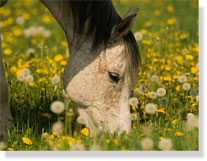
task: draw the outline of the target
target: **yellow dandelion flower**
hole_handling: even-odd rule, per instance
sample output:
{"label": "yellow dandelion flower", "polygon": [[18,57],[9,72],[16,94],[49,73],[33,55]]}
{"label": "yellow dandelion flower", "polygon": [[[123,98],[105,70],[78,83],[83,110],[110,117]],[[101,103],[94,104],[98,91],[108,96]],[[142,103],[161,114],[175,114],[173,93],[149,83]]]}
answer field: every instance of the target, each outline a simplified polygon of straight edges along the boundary
{"label": "yellow dandelion flower", "polygon": [[139,31],[144,35],[147,34],[147,30],[143,29]]}
{"label": "yellow dandelion flower", "polygon": [[192,67],[191,69],[191,73],[195,74],[196,72],[197,74],[198,70],[196,67]]}
{"label": "yellow dandelion flower", "polygon": [[14,151],[14,149],[12,148],[8,148],[9,151]]}
{"label": "yellow dandelion flower", "polygon": [[108,143],[111,141],[108,139],[105,141]]}
{"label": "yellow dandelion flower", "polygon": [[181,88],[181,86],[176,86],[176,91],[179,91]]}
{"label": "yellow dandelion flower", "polygon": [[113,141],[115,145],[118,145],[119,143],[118,139],[114,139]]}
{"label": "yellow dandelion flower", "polygon": [[22,16],[25,20],[29,20],[30,19],[30,15],[28,13],[24,12],[22,15]]}
{"label": "yellow dandelion flower", "polygon": [[172,121],[172,124],[175,124],[179,121],[176,119]]}
{"label": "yellow dandelion flower", "polygon": [[13,32],[14,36],[18,36],[22,35],[22,29],[20,28],[15,28],[17,27],[13,28]]}
{"label": "yellow dandelion flower", "polygon": [[176,21],[174,20],[176,19],[168,19],[167,22],[168,25],[174,25]]}
{"label": "yellow dandelion flower", "polygon": [[169,5],[168,4],[167,9],[169,13],[174,13],[174,9],[173,6]]}
{"label": "yellow dandelion flower", "polygon": [[157,112],[161,113],[165,113],[164,108],[160,108],[162,109],[158,109]]}
{"label": "yellow dandelion flower", "polygon": [[182,136],[184,134],[182,132],[178,131],[173,135],[178,136]]}
{"label": "yellow dandelion flower", "polygon": [[52,23],[51,22],[52,20],[50,16],[48,15],[43,15],[42,17],[42,21],[46,24]]}
{"label": "yellow dandelion flower", "polygon": [[161,13],[160,10],[155,10],[154,12],[155,16],[160,16]]}
{"label": "yellow dandelion flower", "polygon": [[61,61],[63,58],[63,56],[59,54],[55,56],[54,59],[56,62]]}
{"label": "yellow dandelion flower", "polygon": [[147,21],[147,23],[146,21],[144,25],[147,27],[151,27],[152,25],[153,24],[149,21]]}
{"label": "yellow dandelion flower", "polygon": [[151,45],[153,43],[149,40],[142,40],[142,43],[145,45]]}
{"label": "yellow dandelion flower", "polygon": [[89,130],[86,128],[85,128],[81,130],[81,134],[86,135],[84,136],[89,136]]}
{"label": "yellow dandelion flower", "polygon": [[25,143],[27,145],[31,145],[32,143],[32,142],[29,138],[23,137],[22,139],[23,143]]}
{"label": "yellow dandelion flower", "polygon": [[50,137],[50,140],[53,140],[55,136],[54,135],[50,135],[49,139]]}
{"label": "yellow dandelion flower", "polygon": [[61,43],[61,47],[62,45],[63,47],[68,48],[68,45],[66,41],[62,41]]}
{"label": "yellow dandelion flower", "polygon": [[6,49],[2,52],[6,55],[11,55],[12,51],[12,50],[8,48]]}
{"label": "yellow dandelion flower", "polygon": [[179,64],[183,64],[183,57],[181,56],[176,56],[176,60]]}
{"label": "yellow dandelion flower", "polygon": [[163,79],[166,81],[171,81],[172,80],[171,76],[167,75],[169,76],[165,76]]}
{"label": "yellow dandelion flower", "polygon": [[159,139],[162,140],[165,138],[161,136]]}
{"label": "yellow dandelion flower", "polygon": [[178,37],[182,40],[183,40],[187,38],[187,34],[182,34]]}
{"label": "yellow dandelion flower", "polygon": [[185,57],[189,60],[193,60],[195,58],[191,55],[186,55]]}
{"label": "yellow dandelion flower", "polygon": [[61,63],[60,64],[64,66],[67,64],[67,61],[63,60],[59,62]]}

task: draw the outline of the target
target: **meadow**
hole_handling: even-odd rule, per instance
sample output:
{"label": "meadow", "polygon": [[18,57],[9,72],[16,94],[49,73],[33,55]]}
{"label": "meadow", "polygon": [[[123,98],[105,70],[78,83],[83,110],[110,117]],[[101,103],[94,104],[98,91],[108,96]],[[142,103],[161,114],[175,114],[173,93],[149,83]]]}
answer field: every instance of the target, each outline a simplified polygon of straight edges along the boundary
{"label": "meadow", "polygon": [[[132,29],[134,33],[141,52],[142,60],[142,64],[137,75],[138,79],[130,101],[132,117],[132,131],[128,136],[124,131],[121,135],[115,134],[110,134],[103,132],[98,136],[91,135],[89,130],[77,120],[78,115],[75,107],[72,102],[68,99],[63,90],[62,81],[62,75],[69,56],[67,48],[67,43],[63,32],[60,27],[47,9],[36,0],[26,1],[12,1],[10,0],[5,7],[0,8],[0,15],[1,19],[0,24],[1,31],[3,60],[6,72],[6,76],[9,88],[9,99],[13,120],[15,126],[8,131],[8,137],[6,142],[0,142],[0,150],[18,151],[19,150],[102,150],[107,151],[114,150],[118,151],[135,150],[150,150],[154,151],[167,150],[179,151],[182,150],[191,150],[195,151],[199,150],[199,133],[198,129],[199,107],[199,94],[198,90],[199,84],[199,71],[198,59],[199,55],[198,36],[198,0],[193,0],[121,0],[113,1],[118,13],[122,16],[130,9],[137,7],[139,10],[135,23]],[[51,104],[56,101],[64,102],[65,108],[64,112],[57,114],[51,111]],[[22,73],[28,76],[22,78]]]}

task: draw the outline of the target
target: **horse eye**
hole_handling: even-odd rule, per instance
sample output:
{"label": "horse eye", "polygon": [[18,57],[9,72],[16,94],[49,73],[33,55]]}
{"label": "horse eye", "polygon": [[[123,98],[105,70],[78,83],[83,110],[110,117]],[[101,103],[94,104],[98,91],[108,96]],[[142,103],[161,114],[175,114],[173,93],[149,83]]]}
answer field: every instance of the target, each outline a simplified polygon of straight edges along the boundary
{"label": "horse eye", "polygon": [[110,78],[113,82],[118,83],[118,82],[120,79],[120,78],[119,74],[110,72],[108,72]]}

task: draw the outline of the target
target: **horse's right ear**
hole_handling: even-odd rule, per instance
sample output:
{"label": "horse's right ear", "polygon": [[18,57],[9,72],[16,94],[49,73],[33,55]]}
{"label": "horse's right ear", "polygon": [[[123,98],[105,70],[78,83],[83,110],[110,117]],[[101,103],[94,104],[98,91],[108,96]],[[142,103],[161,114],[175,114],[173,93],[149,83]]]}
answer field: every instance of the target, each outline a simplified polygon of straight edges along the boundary
{"label": "horse's right ear", "polygon": [[0,0],[0,7],[1,7],[6,4],[8,0]]}
{"label": "horse's right ear", "polygon": [[117,40],[129,32],[130,28],[133,26],[137,13],[138,9],[137,8],[135,9],[129,10],[125,16],[124,16],[123,20],[119,25],[115,25],[112,30],[111,32],[111,36],[110,41],[115,41]]}

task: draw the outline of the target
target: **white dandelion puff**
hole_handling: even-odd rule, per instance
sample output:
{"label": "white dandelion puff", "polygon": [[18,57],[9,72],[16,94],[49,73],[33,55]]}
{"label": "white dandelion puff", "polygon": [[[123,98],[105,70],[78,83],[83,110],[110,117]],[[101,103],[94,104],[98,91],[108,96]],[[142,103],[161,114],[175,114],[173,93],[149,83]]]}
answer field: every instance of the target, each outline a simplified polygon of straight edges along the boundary
{"label": "white dandelion puff", "polygon": [[52,132],[54,132],[59,136],[63,134],[63,132],[64,126],[62,122],[59,121],[55,123],[52,125]]}
{"label": "white dandelion puff", "polygon": [[49,138],[49,134],[46,132],[42,134],[42,139],[44,140]]}
{"label": "white dandelion puff", "polygon": [[178,81],[181,83],[185,83],[187,80],[186,74],[182,74],[184,75],[179,76]]}
{"label": "white dandelion puff", "polygon": [[136,32],[134,35],[134,36],[137,42],[138,41],[139,41],[143,39],[143,34],[140,32]]}
{"label": "white dandelion puff", "polygon": [[51,32],[49,30],[45,30],[43,34],[43,37],[48,38],[51,36]]}
{"label": "white dandelion puff", "polygon": [[2,141],[0,143],[0,151],[5,149],[6,148],[6,144]]}
{"label": "white dandelion puff", "polygon": [[131,113],[131,119],[132,121],[137,120],[137,114],[135,113]]}
{"label": "white dandelion puff", "polygon": [[52,84],[56,85],[57,84],[60,82],[60,77],[58,76],[54,76],[51,81],[52,83]]}
{"label": "white dandelion puff", "polygon": [[27,75],[25,78],[25,80],[29,83],[34,81],[34,77],[31,75]]}
{"label": "white dandelion puff", "polygon": [[25,79],[25,75],[23,74],[18,74],[17,76],[17,80],[22,81],[26,80]]}
{"label": "white dandelion puff", "polygon": [[157,94],[154,92],[149,92],[148,95],[149,93],[149,98],[154,99],[158,98],[157,97]]}
{"label": "white dandelion puff", "polygon": [[166,94],[166,90],[163,88],[158,88],[156,93],[157,93],[158,96],[162,97]]}
{"label": "white dandelion puff", "polygon": [[129,104],[132,106],[134,106],[138,105],[138,99],[136,98],[130,98],[129,100]]}
{"label": "white dandelion puff", "polygon": [[85,120],[86,121],[84,117],[81,115],[77,118],[77,122],[80,124],[85,124]]}
{"label": "white dandelion puff", "polygon": [[166,139],[163,139],[159,141],[159,146],[158,144],[159,148],[159,149],[164,150],[170,150],[171,149],[173,145],[171,139],[164,138]]}
{"label": "white dandelion puff", "polygon": [[191,89],[191,85],[188,83],[184,83],[182,86],[183,90],[186,90],[187,91]]}
{"label": "white dandelion puff", "polygon": [[26,53],[29,57],[31,54],[35,54],[36,51],[34,50],[36,49],[30,48],[26,50]]}
{"label": "white dandelion puff", "polygon": [[28,68],[24,68],[24,70],[23,68],[21,73],[25,76],[30,75],[31,72],[30,71]]}
{"label": "white dandelion puff", "polygon": [[24,25],[25,21],[25,19],[21,16],[20,16],[16,18],[16,23],[21,26]]}
{"label": "white dandelion puff", "polygon": [[199,122],[198,117],[191,113],[188,113],[187,116],[187,120],[186,124],[187,130],[190,130],[194,128],[198,128],[199,126]]}
{"label": "white dandelion puff", "polygon": [[158,82],[159,81],[159,77],[156,75],[152,75],[151,77],[151,81],[154,82]]}
{"label": "white dandelion puff", "polygon": [[52,112],[58,114],[62,113],[65,109],[65,106],[63,102],[59,101],[56,101],[52,103],[50,108]]}
{"label": "white dandelion puff", "polygon": [[146,113],[151,114],[155,114],[155,113],[157,109],[156,105],[152,103],[149,103],[145,105],[145,109]]}
{"label": "white dandelion puff", "polygon": [[152,150],[154,145],[154,143],[152,139],[148,138],[145,138],[141,141],[142,149],[147,150]]}
{"label": "white dandelion puff", "polygon": [[199,96],[196,96],[196,101],[199,102]]}
{"label": "white dandelion puff", "polygon": [[73,151],[84,151],[85,149],[83,145],[81,144],[74,144],[70,145],[70,150]]}
{"label": "white dandelion puff", "polygon": [[101,151],[102,150],[101,146],[100,146],[96,144],[95,144],[91,146],[90,151]]}

